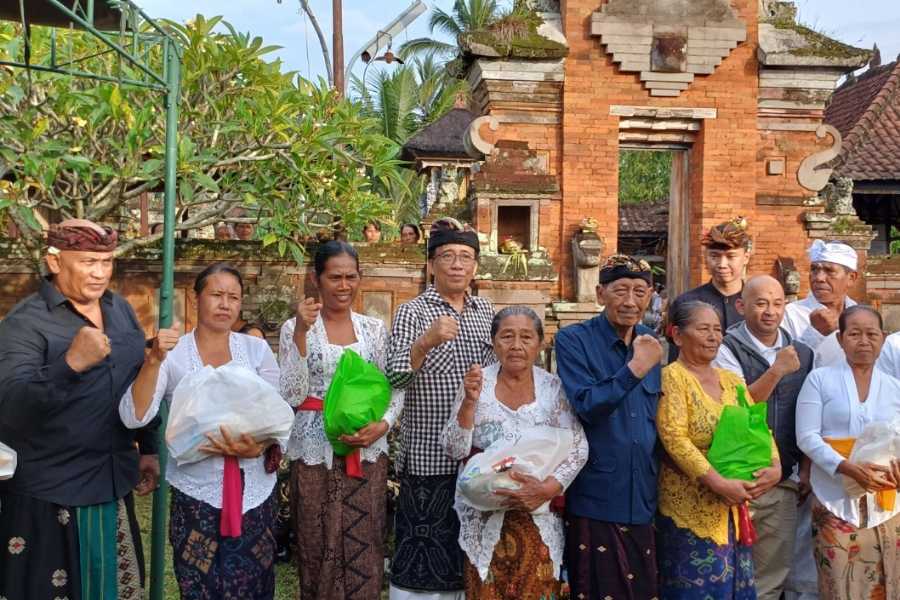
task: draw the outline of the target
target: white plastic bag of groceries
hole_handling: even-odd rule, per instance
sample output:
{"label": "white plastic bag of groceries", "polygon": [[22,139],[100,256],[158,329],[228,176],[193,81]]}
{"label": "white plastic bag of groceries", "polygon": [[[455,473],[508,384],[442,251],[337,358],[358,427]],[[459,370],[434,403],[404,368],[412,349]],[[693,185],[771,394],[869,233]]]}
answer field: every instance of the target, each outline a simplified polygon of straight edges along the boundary
{"label": "white plastic bag of groceries", "polygon": [[231,435],[248,434],[259,442],[270,440],[286,445],[294,420],[293,411],[276,389],[252,371],[237,365],[228,364],[218,368],[208,366],[185,376],[174,390],[166,433],[166,440],[170,455],[180,466],[210,458],[209,454],[199,449],[208,442],[206,434],[211,433],[218,437],[220,425]]}
{"label": "white plastic bag of groceries", "polygon": [[4,480],[12,478],[16,469],[17,463],[17,452],[10,447],[0,442],[0,480]]}
{"label": "white plastic bag of groceries", "polygon": [[[541,480],[551,475],[566,458],[573,445],[573,436],[570,430],[546,426],[540,426],[529,430],[514,442],[500,438],[482,452],[471,457],[460,471],[457,481],[457,488],[464,501],[473,508],[484,511],[503,510],[506,499],[494,493],[501,489],[517,489],[521,486],[509,476],[509,471],[514,470]],[[536,509],[534,513],[546,512],[549,508],[549,502]]]}
{"label": "white plastic bag of groceries", "polygon": [[[849,459],[853,464],[871,463],[889,468],[892,459],[900,458],[900,419],[895,419],[891,422],[883,421],[877,421],[867,424],[854,443]],[[867,493],[854,479],[842,475],[844,486],[850,498],[857,498]]]}

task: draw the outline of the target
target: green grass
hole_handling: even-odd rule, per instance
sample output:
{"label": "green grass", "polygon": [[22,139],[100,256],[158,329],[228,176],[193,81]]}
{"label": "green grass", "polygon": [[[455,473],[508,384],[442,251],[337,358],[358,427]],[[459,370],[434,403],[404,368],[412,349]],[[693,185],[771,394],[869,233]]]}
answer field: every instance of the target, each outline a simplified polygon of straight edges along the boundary
{"label": "green grass", "polygon": [[[276,600],[295,600],[299,595],[296,569],[294,563],[288,564],[276,564]],[[135,495],[135,506],[138,522],[140,526],[145,556],[147,561],[147,572],[149,577],[150,563],[150,540],[152,505],[152,496],[139,497]],[[168,541],[168,531],[166,531],[165,556],[165,588],[164,598],[169,599],[176,599],[180,597],[176,580],[173,572],[172,549]]]}

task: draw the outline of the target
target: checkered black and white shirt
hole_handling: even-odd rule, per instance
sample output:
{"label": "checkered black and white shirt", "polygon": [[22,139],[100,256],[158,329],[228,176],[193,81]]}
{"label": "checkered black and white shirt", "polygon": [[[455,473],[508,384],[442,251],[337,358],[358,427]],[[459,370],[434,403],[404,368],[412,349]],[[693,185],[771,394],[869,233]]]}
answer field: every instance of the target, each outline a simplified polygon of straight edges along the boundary
{"label": "checkered black and white shirt", "polygon": [[[445,454],[440,443],[441,433],[450,415],[454,400],[465,374],[474,362],[486,367],[496,361],[490,338],[490,328],[494,313],[492,304],[487,299],[466,295],[463,312],[459,313],[430,286],[423,293],[399,307],[393,323],[391,347],[386,366],[387,375],[394,387],[406,389],[405,405],[401,423],[401,448],[397,466],[398,473],[421,476],[452,475],[456,473],[458,463]],[[412,369],[410,357],[413,343],[426,332],[434,320],[441,316],[450,316],[457,320],[460,326],[458,337],[429,351],[421,368],[417,371]]]}

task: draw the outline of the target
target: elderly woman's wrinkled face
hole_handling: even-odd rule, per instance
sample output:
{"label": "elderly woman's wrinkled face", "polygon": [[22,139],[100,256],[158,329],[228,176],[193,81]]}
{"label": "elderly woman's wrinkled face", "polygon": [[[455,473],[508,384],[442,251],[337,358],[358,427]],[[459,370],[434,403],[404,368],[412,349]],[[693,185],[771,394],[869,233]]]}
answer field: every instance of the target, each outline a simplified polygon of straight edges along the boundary
{"label": "elderly woman's wrinkled face", "polygon": [[680,351],[687,360],[696,363],[711,363],[715,358],[723,337],[721,325],[718,315],[712,308],[698,308],[693,314],[689,323],[683,327],[675,327],[673,331],[674,340]]}
{"label": "elderly woman's wrinkled face", "polygon": [[534,322],[527,315],[511,315],[502,320],[493,341],[493,347],[502,368],[509,371],[519,371],[531,368],[536,362],[542,343]]}
{"label": "elderly woman's wrinkled face", "polygon": [[859,311],[847,317],[844,332],[838,334],[838,339],[850,365],[867,367],[874,364],[880,354],[884,341],[884,334],[876,316],[866,311]]}

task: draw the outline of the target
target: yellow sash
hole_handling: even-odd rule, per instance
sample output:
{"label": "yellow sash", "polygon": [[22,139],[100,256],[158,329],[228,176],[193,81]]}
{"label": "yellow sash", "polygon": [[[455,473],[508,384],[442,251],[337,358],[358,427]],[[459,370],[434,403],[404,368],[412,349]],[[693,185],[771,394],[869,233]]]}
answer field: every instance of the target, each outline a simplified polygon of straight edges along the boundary
{"label": "yellow sash", "polygon": [[[856,438],[824,438],[825,441],[839,454],[845,459],[849,459],[856,440]],[[897,493],[897,489],[889,489],[876,492],[876,500],[880,508],[885,511],[893,511],[895,504]]]}

